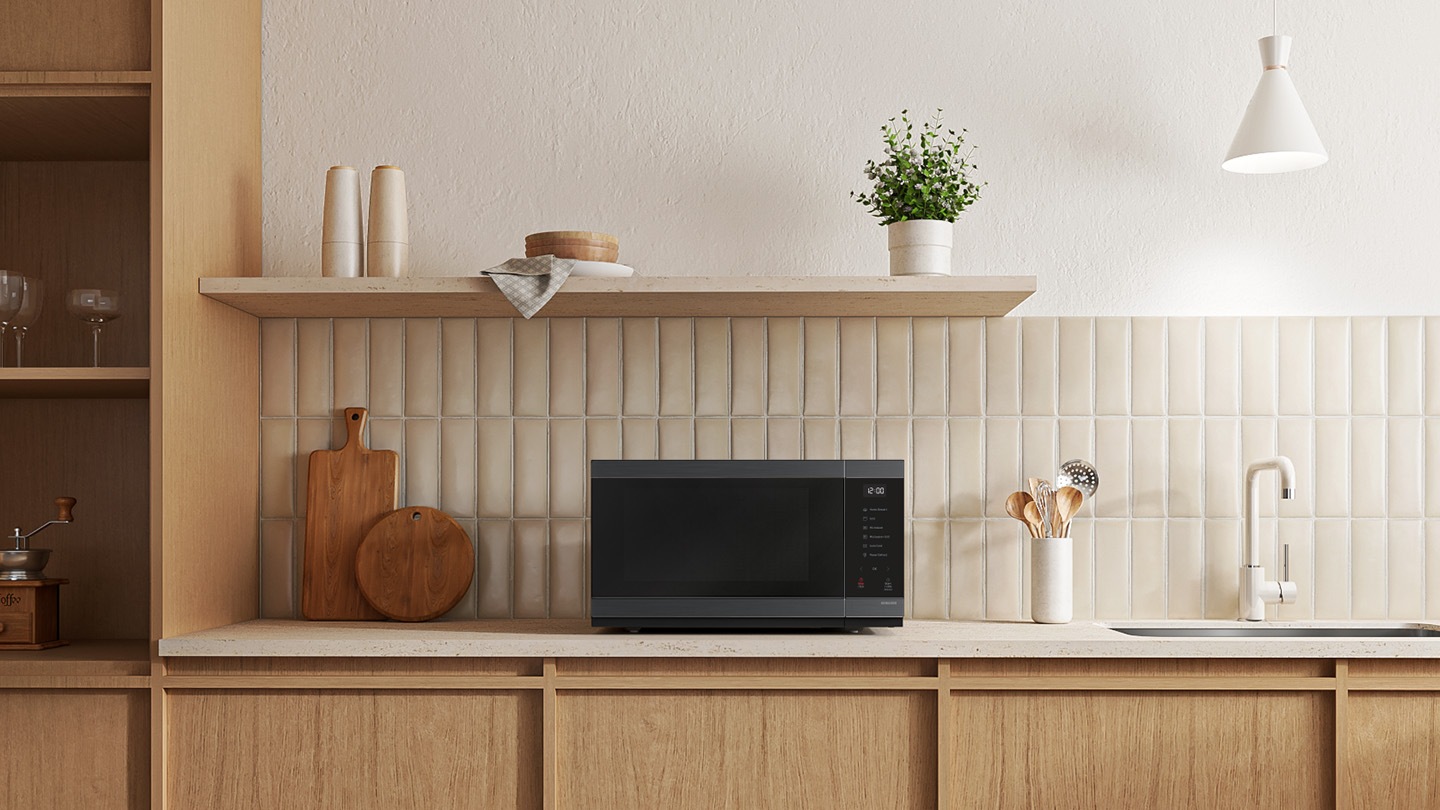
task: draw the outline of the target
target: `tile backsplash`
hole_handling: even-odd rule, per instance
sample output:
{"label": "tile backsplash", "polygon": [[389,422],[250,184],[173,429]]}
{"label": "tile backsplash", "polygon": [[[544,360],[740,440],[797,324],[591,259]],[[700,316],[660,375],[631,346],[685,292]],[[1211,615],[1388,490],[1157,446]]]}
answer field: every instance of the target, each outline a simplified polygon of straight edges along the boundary
{"label": "tile backsplash", "polygon": [[1269,611],[1276,618],[1440,618],[1440,381],[1440,318],[1255,318],[947,318],[279,319],[262,321],[261,442],[261,601],[264,616],[296,616],[308,453],[344,441],[338,411],[351,405],[370,408],[369,444],[401,452],[401,504],[435,506],[455,516],[477,544],[476,585],[451,615],[463,617],[583,616],[587,605],[587,463],[595,458],[905,458],[910,515],[907,549],[910,612],[915,618],[1022,619],[1028,616],[1028,541],[1021,526],[1004,515],[1003,499],[1030,475],[1052,477],[1058,461],[1091,458],[1101,473],[1102,489],[1074,522],[1076,618],[1235,618],[1240,551],[1243,470],[1248,461],[1281,452],[1295,460],[1299,481],[1295,500],[1278,502],[1273,476],[1262,482],[1262,560],[1273,578],[1285,543],[1301,600]]}

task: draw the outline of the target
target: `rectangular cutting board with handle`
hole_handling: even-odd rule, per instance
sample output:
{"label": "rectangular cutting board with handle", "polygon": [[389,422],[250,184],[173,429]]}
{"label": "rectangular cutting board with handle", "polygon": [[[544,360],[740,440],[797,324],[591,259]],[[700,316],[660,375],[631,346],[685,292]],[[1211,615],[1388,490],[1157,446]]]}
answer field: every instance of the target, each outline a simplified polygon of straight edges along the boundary
{"label": "rectangular cutting board with handle", "polygon": [[367,532],[384,516],[397,508],[398,454],[391,450],[370,450],[364,446],[363,433],[368,415],[365,408],[346,408],[344,414],[348,438],[340,450],[317,450],[310,455],[302,584],[302,614],[309,620],[384,620],[384,616],[366,602],[356,580],[356,553]]}

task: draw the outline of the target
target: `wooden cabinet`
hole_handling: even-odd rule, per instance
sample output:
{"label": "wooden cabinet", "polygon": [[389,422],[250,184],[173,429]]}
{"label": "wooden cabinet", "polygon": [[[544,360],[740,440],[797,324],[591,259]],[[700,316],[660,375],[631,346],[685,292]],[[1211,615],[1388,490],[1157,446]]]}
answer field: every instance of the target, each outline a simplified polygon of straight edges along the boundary
{"label": "wooden cabinet", "polygon": [[0,689],[0,729],[4,729],[3,753],[0,757],[0,784],[4,785],[4,806],[41,810],[137,810],[147,806],[150,744],[149,702],[147,692],[134,690]]}

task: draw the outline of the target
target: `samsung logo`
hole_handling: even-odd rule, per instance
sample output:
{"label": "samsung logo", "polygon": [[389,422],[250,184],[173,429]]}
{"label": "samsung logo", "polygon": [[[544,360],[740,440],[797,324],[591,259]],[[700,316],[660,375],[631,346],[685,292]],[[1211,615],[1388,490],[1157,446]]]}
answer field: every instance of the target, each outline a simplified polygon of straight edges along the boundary
{"label": "samsung logo", "polygon": [[896,600],[888,601],[883,600],[879,603],[883,606],[897,605],[900,603]]}

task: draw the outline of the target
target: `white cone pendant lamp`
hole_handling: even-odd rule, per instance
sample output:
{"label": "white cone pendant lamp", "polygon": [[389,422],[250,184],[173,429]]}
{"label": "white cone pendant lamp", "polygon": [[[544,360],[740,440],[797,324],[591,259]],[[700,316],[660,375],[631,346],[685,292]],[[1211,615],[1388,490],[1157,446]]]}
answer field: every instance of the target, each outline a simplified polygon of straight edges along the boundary
{"label": "white cone pendant lamp", "polygon": [[1226,171],[1248,174],[1271,174],[1312,168],[1327,162],[1328,156],[1288,73],[1287,64],[1292,39],[1288,36],[1275,35],[1260,39],[1263,73],[1222,166]]}

